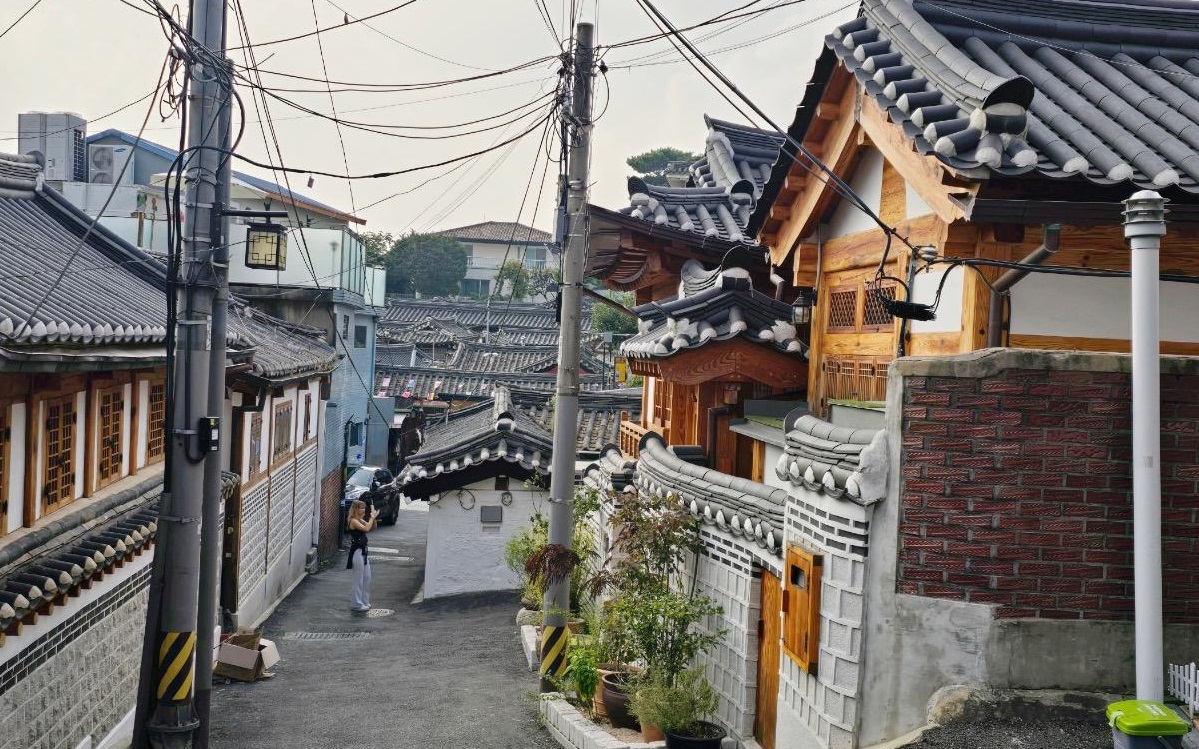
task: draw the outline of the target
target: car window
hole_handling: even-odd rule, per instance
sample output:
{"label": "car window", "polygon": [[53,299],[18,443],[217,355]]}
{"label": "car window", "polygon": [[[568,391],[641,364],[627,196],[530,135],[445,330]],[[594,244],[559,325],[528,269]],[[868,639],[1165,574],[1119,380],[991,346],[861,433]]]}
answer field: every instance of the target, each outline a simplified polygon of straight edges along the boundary
{"label": "car window", "polygon": [[372,471],[368,469],[364,469],[360,468],[351,475],[347,482],[348,484],[359,487],[369,487],[374,475]]}

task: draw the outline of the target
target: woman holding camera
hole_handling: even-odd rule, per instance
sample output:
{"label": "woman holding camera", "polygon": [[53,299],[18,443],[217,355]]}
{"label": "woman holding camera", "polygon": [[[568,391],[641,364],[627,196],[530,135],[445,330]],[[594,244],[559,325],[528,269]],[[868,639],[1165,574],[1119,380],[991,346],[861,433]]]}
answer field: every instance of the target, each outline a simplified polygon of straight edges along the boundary
{"label": "woman holding camera", "polygon": [[354,500],[351,504],[347,522],[351,543],[346,568],[354,571],[351,599],[351,610],[358,614],[364,614],[371,609],[370,598],[371,573],[367,553],[367,533],[377,526],[377,513],[373,507],[368,508],[366,503],[360,500]]}

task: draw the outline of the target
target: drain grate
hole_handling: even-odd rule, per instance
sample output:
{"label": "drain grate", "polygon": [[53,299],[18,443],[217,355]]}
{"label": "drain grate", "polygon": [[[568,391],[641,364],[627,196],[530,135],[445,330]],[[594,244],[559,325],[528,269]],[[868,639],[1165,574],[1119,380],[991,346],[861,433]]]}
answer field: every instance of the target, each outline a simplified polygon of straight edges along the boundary
{"label": "drain grate", "polygon": [[375,562],[391,562],[410,563],[416,561],[414,557],[406,556],[380,556],[377,555],[370,557],[372,563]]}
{"label": "drain grate", "polygon": [[366,613],[366,618],[380,618],[389,616],[395,613],[394,610],[382,608],[373,608]]}
{"label": "drain grate", "polygon": [[370,632],[288,632],[284,634],[283,639],[289,640],[310,641],[333,641],[356,640],[366,639],[370,636]]}

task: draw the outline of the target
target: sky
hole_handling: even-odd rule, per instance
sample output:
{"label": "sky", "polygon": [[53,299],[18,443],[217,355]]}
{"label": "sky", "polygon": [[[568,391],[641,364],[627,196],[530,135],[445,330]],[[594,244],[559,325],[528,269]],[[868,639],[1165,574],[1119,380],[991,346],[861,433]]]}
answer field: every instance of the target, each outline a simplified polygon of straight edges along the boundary
{"label": "sky", "polygon": [[[331,98],[324,85],[265,73],[267,87],[309,89],[276,93],[318,113],[336,110],[341,118],[402,135],[438,135],[491,128],[529,111],[530,116],[510,125],[455,138],[421,140],[386,136],[342,126],[269,98],[268,104],[286,166],[354,175],[405,169],[470,154],[515,136],[536,121],[534,99],[553,90],[558,64],[551,61],[479,80],[417,90],[379,91],[380,84],[413,84],[477,76],[559,54],[567,0],[544,0],[555,31],[538,11],[539,0],[416,0],[400,10],[318,35],[275,44],[262,43],[314,31],[314,11],[322,29],[398,6],[398,0],[244,0],[246,19],[260,69],[340,82]],[[28,111],[72,111],[89,120],[89,134],[113,127],[136,133],[149,112],[144,138],[174,147],[179,141],[178,119],[161,120],[158,105],[148,100],[104,119],[96,119],[153,91],[169,45],[156,20],[116,0],[47,0],[0,38],[0,91],[0,150],[16,150],[17,113]],[[324,176],[291,176],[294,190],[367,219],[364,229],[394,232],[441,230],[488,220],[520,221],[551,231],[556,164],[546,164],[537,130],[519,142],[465,162],[384,179],[348,181]],[[590,202],[615,209],[627,204],[627,157],[664,145],[701,153],[706,133],[702,116],[745,122],[663,39],[652,43],[601,51],[609,70],[596,83]],[[826,33],[857,12],[851,0],[759,0],[752,9],[780,6],[760,15],[706,27],[687,34],[742,90],[784,128],[790,125]],[[600,48],[658,32],[633,0],[581,0],[580,19],[594,22]],[[657,0],[656,6],[680,28],[742,6],[746,0]],[[242,87],[248,122],[238,152],[263,162],[268,152],[250,90]],[[0,1],[0,31],[30,7],[33,0]],[[239,163],[234,168],[283,183],[269,171]],[[487,118],[478,124],[449,130],[404,128],[460,124]],[[229,46],[244,44],[231,27]],[[244,64],[243,50],[233,49],[229,56]]]}

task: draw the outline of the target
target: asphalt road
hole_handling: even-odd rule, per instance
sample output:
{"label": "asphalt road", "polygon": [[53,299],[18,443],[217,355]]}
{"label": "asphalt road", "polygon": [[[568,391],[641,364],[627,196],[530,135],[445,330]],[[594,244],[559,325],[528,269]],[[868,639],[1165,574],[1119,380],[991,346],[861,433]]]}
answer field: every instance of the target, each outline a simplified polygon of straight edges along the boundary
{"label": "asphalt road", "polygon": [[[537,680],[521,653],[514,617],[519,606],[516,595],[482,594],[411,604],[422,584],[427,512],[405,510],[396,526],[372,532],[372,606],[396,612],[381,618],[358,618],[349,612],[350,572],[344,569],[345,553],[339,554],[328,568],[306,579],[268,620],[263,635],[276,641],[281,658],[271,679],[250,683],[232,683],[214,686],[212,744],[217,749],[327,749],[341,747],[392,749],[551,749],[558,746],[538,723],[536,696]],[[351,635],[360,639],[296,639],[296,633]]]}

